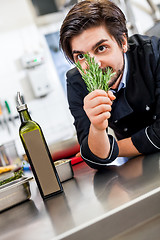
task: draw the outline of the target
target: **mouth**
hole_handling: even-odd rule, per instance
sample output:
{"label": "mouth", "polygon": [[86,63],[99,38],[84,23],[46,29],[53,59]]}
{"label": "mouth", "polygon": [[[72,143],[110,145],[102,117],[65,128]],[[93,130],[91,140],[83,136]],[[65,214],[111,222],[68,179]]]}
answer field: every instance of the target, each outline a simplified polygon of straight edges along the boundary
{"label": "mouth", "polygon": [[110,69],[112,73],[114,72],[112,68],[113,67],[104,67],[106,68],[101,68],[103,74],[107,72],[107,69]]}
{"label": "mouth", "polygon": [[107,67],[102,69],[103,74],[104,73],[107,72],[107,69],[108,68],[112,71],[112,73],[115,73],[111,78],[109,81],[108,86],[110,88],[116,83],[120,76],[123,72],[123,68],[124,70],[123,66],[121,70],[120,68],[117,72],[115,71],[114,71],[112,67]]}

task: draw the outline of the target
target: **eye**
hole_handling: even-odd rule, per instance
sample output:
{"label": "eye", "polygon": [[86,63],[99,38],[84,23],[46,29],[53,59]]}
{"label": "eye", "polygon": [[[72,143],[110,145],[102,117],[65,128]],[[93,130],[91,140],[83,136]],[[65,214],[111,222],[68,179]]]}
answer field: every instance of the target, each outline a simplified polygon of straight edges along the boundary
{"label": "eye", "polygon": [[80,55],[77,55],[76,59],[77,57],[77,60],[83,60],[84,59],[84,55],[82,54],[78,54]]}
{"label": "eye", "polygon": [[106,46],[102,45],[97,48],[97,52],[104,52],[106,50]]}

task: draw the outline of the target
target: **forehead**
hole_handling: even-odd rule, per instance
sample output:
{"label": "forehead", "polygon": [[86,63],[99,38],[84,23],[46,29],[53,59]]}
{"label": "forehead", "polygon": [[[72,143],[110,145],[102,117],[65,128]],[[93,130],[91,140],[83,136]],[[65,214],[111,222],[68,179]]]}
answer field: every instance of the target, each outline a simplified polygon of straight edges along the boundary
{"label": "forehead", "polygon": [[115,40],[108,32],[107,29],[103,26],[99,26],[97,27],[93,27],[83,31],[82,33],[78,35],[73,37],[71,40],[71,47],[72,51],[82,51],[87,52],[85,51],[90,51],[94,45],[98,42],[103,39],[106,39],[108,44],[116,41]]}

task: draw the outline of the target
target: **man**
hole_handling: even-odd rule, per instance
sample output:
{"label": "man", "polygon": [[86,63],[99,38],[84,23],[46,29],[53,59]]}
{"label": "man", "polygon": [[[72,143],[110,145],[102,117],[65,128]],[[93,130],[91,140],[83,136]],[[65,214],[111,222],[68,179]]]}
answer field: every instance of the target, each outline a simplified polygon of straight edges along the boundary
{"label": "man", "polygon": [[[87,67],[85,63],[84,54],[89,53],[91,57],[94,57],[100,68],[111,67],[116,74],[110,81],[111,90],[107,93],[102,90],[95,90],[89,94],[79,71],[75,68],[71,70],[67,73],[67,86],[68,98],[70,110],[75,119],[74,123],[76,128],[78,138],[81,148],[81,155],[88,165],[94,168],[102,167],[113,161],[117,156],[130,157],[142,154],[149,154],[160,150],[160,38],[135,35],[128,39],[128,35],[125,16],[119,8],[112,2],[108,0],[102,0],[100,1],[83,1],[77,4],[70,10],[61,27],[60,34],[60,44],[66,56],[71,62],[75,63],[79,61],[83,69]],[[107,133],[108,125],[115,133],[116,139]]]}

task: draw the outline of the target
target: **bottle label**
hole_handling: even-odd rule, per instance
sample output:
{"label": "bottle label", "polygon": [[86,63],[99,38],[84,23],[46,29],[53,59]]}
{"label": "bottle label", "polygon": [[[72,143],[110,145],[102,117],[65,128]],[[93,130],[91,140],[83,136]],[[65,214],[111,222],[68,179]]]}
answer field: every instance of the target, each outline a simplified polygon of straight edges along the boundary
{"label": "bottle label", "polygon": [[31,131],[24,134],[23,135],[24,140],[28,151],[31,163],[31,167],[34,174],[37,181],[41,191],[42,191],[44,197],[48,195],[52,194],[58,191],[61,191],[60,184],[57,179],[56,172],[56,170],[52,162],[51,163],[52,159],[50,159],[46,146],[40,133],[38,129]]}

